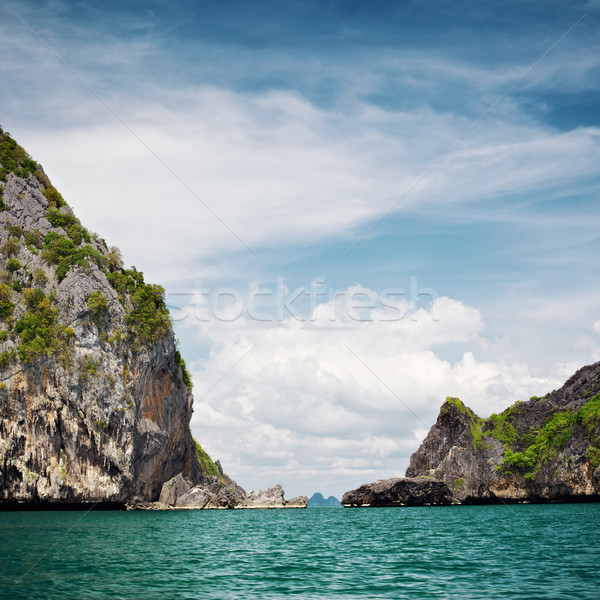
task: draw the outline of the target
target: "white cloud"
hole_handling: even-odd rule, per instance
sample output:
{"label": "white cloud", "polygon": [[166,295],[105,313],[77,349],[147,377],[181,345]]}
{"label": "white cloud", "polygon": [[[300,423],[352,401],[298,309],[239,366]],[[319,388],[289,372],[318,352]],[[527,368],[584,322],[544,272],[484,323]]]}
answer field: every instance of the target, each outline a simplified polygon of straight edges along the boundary
{"label": "white cloud", "polygon": [[284,244],[303,244],[349,235],[357,227],[378,218],[395,205],[395,211],[435,206],[446,212],[452,203],[489,203],[503,194],[561,186],[594,174],[599,160],[600,133],[592,127],[562,134],[519,122],[519,117],[487,118],[419,184],[420,177],[470,126],[469,120],[424,109],[407,112],[388,112],[359,103],[347,112],[318,108],[296,93],[243,94],[208,87],[162,94],[162,102],[114,98],[110,105],[159,158],[154,157],[135,136],[109,116],[102,125],[51,132],[26,131],[17,136],[46,169],[83,221],[122,247],[126,260],[151,271],[152,277],[166,283],[207,275],[209,258],[247,252],[244,245],[257,250]]}
{"label": "white cloud", "polygon": [[596,321],[595,321],[593,325],[593,329],[596,333],[600,333],[600,320]]}
{"label": "white cloud", "polygon": [[250,488],[280,482],[293,494],[314,492],[301,486],[315,480],[315,472],[324,481],[334,482],[336,495],[373,478],[403,475],[409,457],[437,416],[437,412],[446,395],[459,396],[482,417],[503,409],[512,402],[549,391],[559,383],[553,376],[533,378],[525,365],[478,361],[472,352],[461,351],[461,358],[453,363],[444,359],[436,347],[477,348],[481,342],[480,333],[483,325],[478,311],[450,298],[439,298],[432,307],[437,321],[422,309],[413,321],[409,317],[396,321],[338,319],[331,327],[332,306],[316,312],[316,320],[255,323],[245,317],[229,323],[217,322],[201,323],[190,319],[186,326],[197,331],[199,337],[210,340],[211,356],[193,365],[196,403],[192,427],[206,447],[241,484]]}

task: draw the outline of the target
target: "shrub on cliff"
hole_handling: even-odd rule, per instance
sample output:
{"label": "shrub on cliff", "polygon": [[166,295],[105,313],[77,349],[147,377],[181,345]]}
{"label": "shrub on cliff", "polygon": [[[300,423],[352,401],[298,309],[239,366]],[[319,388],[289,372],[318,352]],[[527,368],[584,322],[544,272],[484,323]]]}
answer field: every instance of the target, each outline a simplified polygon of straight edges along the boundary
{"label": "shrub on cliff", "polygon": [[9,285],[2,283],[4,284],[0,284],[0,318],[3,320],[10,316],[13,312],[15,305],[11,299],[12,294]]}
{"label": "shrub on cliff", "polygon": [[59,208],[62,206],[66,205],[66,203],[61,195],[55,187],[50,186],[46,188],[48,189],[43,190],[43,194],[47,199],[50,206],[55,208]]}
{"label": "shrub on cliff", "polygon": [[207,477],[213,477],[217,478],[222,481],[223,479],[217,467],[210,457],[198,442],[194,438],[195,450],[196,456],[200,464],[203,475]]}
{"label": "shrub on cliff", "polygon": [[181,369],[182,381],[188,389],[192,389],[193,383],[185,362],[180,353],[178,349],[175,352],[175,360],[178,365]]}
{"label": "shrub on cliff", "polygon": [[50,263],[56,264],[56,274],[59,281],[62,281],[69,269],[75,266],[85,266],[90,259],[93,262],[100,268],[104,268],[107,263],[106,257],[96,250],[91,245],[87,245],[77,248],[72,240],[55,232],[50,232],[44,237],[42,258]]}
{"label": "shrub on cliff", "polygon": [[11,172],[24,179],[33,174],[37,168],[37,163],[29,157],[25,150],[13,139],[8,132],[3,132],[0,128],[0,181],[6,181],[7,175]]}
{"label": "shrub on cliff", "polygon": [[164,289],[160,285],[139,283],[131,296],[133,308],[125,317],[125,322],[128,327],[130,335],[134,339],[134,344],[143,343],[153,343],[165,335],[170,329],[170,322],[169,313],[164,302]]}
{"label": "shrub on cliff", "polygon": [[75,217],[71,214],[67,214],[61,213],[57,208],[50,207],[46,212],[46,217],[53,227],[58,227],[67,228],[73,225],[75,225],[76,221]]}
{"label": "shrub on cliff", "polygon": [[87,307],[90,312],[93,321],[100,330],[104,328],[106,324],[106,318],[108,314],[108,300],[100,291],[90,292],[87,303]]}
{"label": "shrub on cliff", "polygon": [[21,343],[18,349],[19,358],[26,364],[41,356],[52,356],[58,348],[61,341],[57,329],[58,308],[52,306],[50,299],[46,297],[43,291],[39,289],[29,289],[24,291],[24,295],[27,307],[25,314],[16,322],[14,330],[19,336]]}

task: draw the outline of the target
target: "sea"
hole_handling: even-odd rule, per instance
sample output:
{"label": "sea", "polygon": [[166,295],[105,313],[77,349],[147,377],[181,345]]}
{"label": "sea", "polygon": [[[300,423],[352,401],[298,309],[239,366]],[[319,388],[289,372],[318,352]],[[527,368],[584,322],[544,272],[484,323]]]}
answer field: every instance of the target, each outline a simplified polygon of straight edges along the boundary
{"label": "sea", "polygon": [[600,599],[600,504],[511,505],[340,509],[326,508],[273,510],[0,512],[0,595],[2,599],[105,599],[218,600],[288,599],[486,599],[553,599]]}

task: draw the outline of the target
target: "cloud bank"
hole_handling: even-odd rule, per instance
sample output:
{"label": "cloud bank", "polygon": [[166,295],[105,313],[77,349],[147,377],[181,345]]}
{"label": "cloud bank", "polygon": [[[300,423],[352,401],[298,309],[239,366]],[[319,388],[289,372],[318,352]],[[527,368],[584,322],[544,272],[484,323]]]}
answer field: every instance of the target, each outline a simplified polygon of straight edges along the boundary
{"label": "cloud bank", "polygon": [[[459,396],[482,417],[505,409],[510,403],[545,393],[561,382],[556,375],[533,378],[528,365],[478,360],[474,350],[488,343],[482,336],[484,325],[479,311],[453,299],[443,297],[436,299],[430,310],[409,308],[405,318],[389,322],[380,308],[364,312],[359,320],[339,312],[340,299],[320,303],[308,319],[287,318],[264,324],[243,317],[230,322],[216,321],[203,322],[190,316],[184,324],[210,345],[210,357],[192,364],[196,400],[192,428],[213,455],[220,458],[235,479],[250,488],[279,480],[292,494],[309,492],[304,486],[318,476],[327,492],[337,494],[372,479],[402,475],[410,457],[437,416],[437,410],[447,395]],[[377,297],[377,292],[355,285],[345,293]],[[454,361],[444,358],[449,348],[460,357]]]}

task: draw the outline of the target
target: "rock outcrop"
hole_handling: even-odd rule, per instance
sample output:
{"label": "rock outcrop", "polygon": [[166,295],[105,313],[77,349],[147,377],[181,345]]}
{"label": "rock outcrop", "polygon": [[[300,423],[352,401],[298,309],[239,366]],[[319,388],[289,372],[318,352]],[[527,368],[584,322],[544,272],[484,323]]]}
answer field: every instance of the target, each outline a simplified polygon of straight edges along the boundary
{"label": "rock outcrop", "polygon": [[416,478],[393,478],[362,485],[357,489],[345,493],[342,498],[342,505],[346,507],[379,507],[447,505],[452,503],[452,493],[446,484],[441,481],[435,481],[429,478],[418,477]]}
{"label": "rock outcrop", "polygon": [[221,481],[207,485],[194,485],[179,473],[178,475],[163,485],[158,503],[153,506],[143,508],[192,509],[241,508],[256,509],[287,508],[305,508],[309,500],[305,495],[287,500],[284,497],[284,491],[281,485],[277,485],[264,489],[247,493],[239,486],[230,480],[224,486]]}
{"label": "rock outcrop", "polygon": [[179,475],[194,485],[203,485],[221,502],[228,484],[209,458],[209,471],[200,465],[189,427],[192,410],[191,382],[174,338],[161,287],[145,283],[141,272],[123,267],[119,251],[83,227],[41,168],[0,128],[0,504],[15,503],[136,503],[157,501],[164,483]]}
{"label": "rock outcrop", "polygon": [[[402,494],[396,487],[402,482],[421,480],[446,486],[451,491],[452,503],[534,502],[600,500],[600,362],[578,370],[560,389],[543,396],[516,403],[501,413],[485,419],[480,418],[457,398],[447,398],[441,408],[438,418],[418,450],[412,455],[405,479],[376,482],[344,495],[344,505],[390,505],[406,503],[406,483]],[[417,501],[421,501],[422,494],[418,491]]]}
{"label": "rock outcrop", "polygon": [[301,495],[293,498],[285,500],[285,504],[284,508],[306,508],[308,505],[308,496]]}
{"label": "rock outcrop", "polygon": [[203,485],[195,485],[180,473],[163,485],[158,502],[160,506],[152,507],[158,508],[202,509],[215,508],[233,508],[245,502],[246,494],[242,488],[230,480],[228,485],[218,481]]}
{"label": "rock outcrop", "polygon": [[282,508],[285,506],[284,491],[281,485],[276,485],[262,490],[252,491],[247,494],[245,505],[249,507],[264,508],[272,508],[277,507]]}

